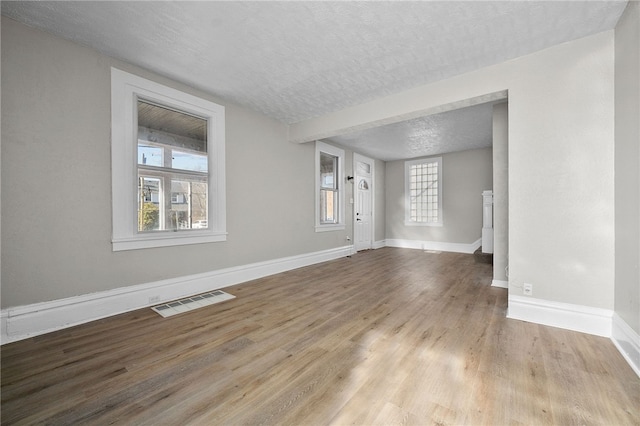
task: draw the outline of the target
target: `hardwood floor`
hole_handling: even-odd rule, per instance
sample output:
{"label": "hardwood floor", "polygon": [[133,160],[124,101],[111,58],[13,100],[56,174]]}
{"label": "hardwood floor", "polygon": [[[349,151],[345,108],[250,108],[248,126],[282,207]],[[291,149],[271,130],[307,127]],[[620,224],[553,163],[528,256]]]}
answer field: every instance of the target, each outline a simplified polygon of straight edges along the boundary
{"label": "hardwood floor", "polygon": [[2,424],[233,424],[345,425],[400,424],[488,424],[555,424],[640,425],[640,381],[608,339],[506,319],[507,291],[491,287],[491,265],[475,264],[471,255],[384,248],[226,288],[236,299],[164,319],[148,308],[1,347]]}

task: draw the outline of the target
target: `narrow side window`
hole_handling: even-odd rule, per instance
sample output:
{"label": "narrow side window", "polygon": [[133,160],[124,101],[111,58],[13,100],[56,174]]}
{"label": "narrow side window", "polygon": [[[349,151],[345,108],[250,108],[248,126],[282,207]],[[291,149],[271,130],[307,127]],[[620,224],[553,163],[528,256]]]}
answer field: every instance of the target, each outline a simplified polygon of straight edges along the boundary
{"label": "narrow side window", "polygon": [[342,149],[317,141],[316,146],[315,167],[316,181],[316,232],[336,230],[344,229],[344,192],[343,187],[344,165],[345,153]]}

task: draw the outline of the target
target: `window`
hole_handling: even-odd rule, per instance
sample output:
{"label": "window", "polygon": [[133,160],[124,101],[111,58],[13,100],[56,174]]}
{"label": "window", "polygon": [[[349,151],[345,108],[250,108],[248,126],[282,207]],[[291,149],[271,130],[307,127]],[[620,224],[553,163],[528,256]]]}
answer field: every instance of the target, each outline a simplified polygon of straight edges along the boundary
{"label": "window", "polygon": [[322,152],[320,152],[320,224],[334,224],[338,223],[338,194],[337,177],[338,157]]}
{"label": "window", "polygon": [[439,157],[409,161],[405,162],[405,197],[406,201],[405,216],[405,224],[415,226],[442,226],[443,222],[442,213],[442,159]]}
{"label": "window", "polygon": [[208,171],[207,120],[202,118],[169,109],[138,98],[137,103],[137,151],[138,207],[138,232],[153,231],[194,229],[193,224],[207,219],[208,215],[207,197]]}
{"label": "window", "polygon": [[344,192],[342,187],[343,183],[344,169],[344,161],[345,155],[343,150],[321,142],[316,141],[316,232],[336,230],[344,229]]}
{"label": "window", "polygon": [[205,100],[112,68],[112,173],[113,251],[220,241],[226,240],[224,137],[224,107]]}

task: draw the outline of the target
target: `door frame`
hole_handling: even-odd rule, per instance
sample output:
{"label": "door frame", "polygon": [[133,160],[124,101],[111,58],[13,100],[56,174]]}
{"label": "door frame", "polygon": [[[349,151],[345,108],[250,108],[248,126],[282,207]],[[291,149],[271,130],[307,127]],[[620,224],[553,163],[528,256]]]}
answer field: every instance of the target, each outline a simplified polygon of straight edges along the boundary
{"label": "door frame", "polygon": [[354,177],[353,182],[353,199],[352,208],[353,230],[353,239],[354,251],[358,250],[355,236],[357,219],[356,214],[356,205],[358,186],[357,161],[369,163],[371,167],[370,179],[371,183],[370,187],[371,201],[371,209],[370,232],[371,238],[370,243],[370,247],[366,248],[362,248],[359,250],[373,249],[375,244],[375,190],[376,186],[375,177],[375,160],[369,157],[354,152],[353,157],[353,173]]}

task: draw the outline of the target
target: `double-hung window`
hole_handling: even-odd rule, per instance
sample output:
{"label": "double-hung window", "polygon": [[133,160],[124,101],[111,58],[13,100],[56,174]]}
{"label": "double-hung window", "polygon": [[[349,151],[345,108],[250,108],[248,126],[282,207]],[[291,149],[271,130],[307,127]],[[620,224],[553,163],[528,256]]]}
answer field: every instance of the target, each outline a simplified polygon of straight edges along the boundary
{"label": "double-hung window", "polygon": [[208,222],[208,166],[207,119],[166,108],[138,97],[137,102],[138,131],[137,142],[138,215],[138,233],[154,231],[195,229],[195,225]]}
{"label": "double-hung window", "polygon": [[344,163],[345,154],[342,149],[317,141],[316,144],[316,232],[336,230],[344,229],[344,193],[343,189]]}
{"label": "double-hung window", "polygon": [[415,160],[405,162],[405,224],[412,226],[442,226],[443,222],[442,212],[442,161],[441,157]]}
{"label": "double-hung window", "polygon": [[224,107],[205,100],[112,68],[112,162],[113,250],[122,250],[221,241],[226,240],[226,229],[224,173]]}

